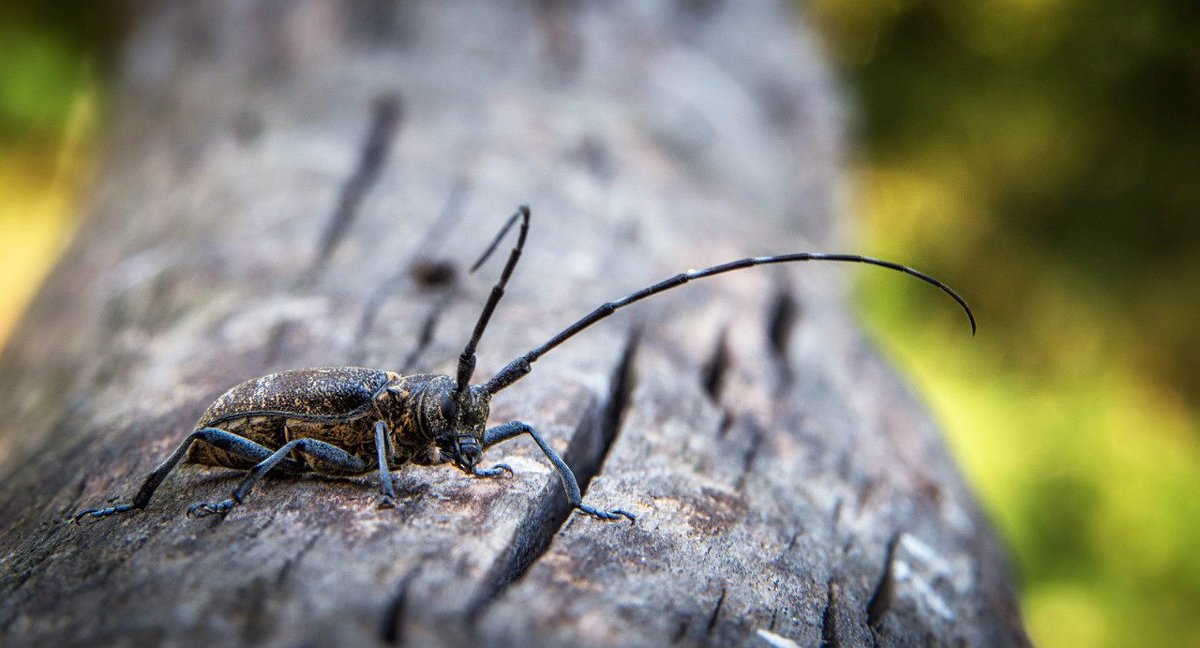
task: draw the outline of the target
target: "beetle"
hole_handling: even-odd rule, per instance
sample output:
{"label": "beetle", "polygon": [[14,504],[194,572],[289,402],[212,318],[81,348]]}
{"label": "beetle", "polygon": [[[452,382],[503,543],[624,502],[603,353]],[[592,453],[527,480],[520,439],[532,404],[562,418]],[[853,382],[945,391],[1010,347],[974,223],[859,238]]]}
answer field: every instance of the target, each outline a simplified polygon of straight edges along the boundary
{"label": "beetle", "polygon": [[742,259],[702,269],[684,272],[600,306],[538,346],[513,360],[484,383],[471,385],[478,344],[520,258],[529,229],[530,209],[522,205],[509,219],[471,270],[479,268],[517,221],[521,222],[517,240],[458,360],[456,375],[419,374],[404,376],[392,371],[354,367],[303,369],[275,373],[238,384],[212,403],[186,438],[143,482],[130,503],[85,510],[74,516],[76,522],[144,509],[169,472],[182,460],[199,464],[249,470],[227,500],[197,503],[188,509],[189,518],[226,513],[242,502],[254,485],[270,471],[343,476],[379,473],[381,507],[395,506],[395,493],[390,472],[407,463],[428,466],[452,463],[470,476],[488,478],[513,473],[509,465],[480,466],[485,449],[522,435],[529,435],[557,471],[572,509],[601,520],[636,519],[623,509],[601,510],[583,503],[579,485],[570,467],[534,427],[517,420],[486,428],[491,397],[528,374],[538,358],[619,309],[694,280],[759,265],[812,261],[857,262],[906,273],[943,290],[965,311],[974,335],[976,320],[966,301],[942,281],[898,263],[857,255],[804,252]]}

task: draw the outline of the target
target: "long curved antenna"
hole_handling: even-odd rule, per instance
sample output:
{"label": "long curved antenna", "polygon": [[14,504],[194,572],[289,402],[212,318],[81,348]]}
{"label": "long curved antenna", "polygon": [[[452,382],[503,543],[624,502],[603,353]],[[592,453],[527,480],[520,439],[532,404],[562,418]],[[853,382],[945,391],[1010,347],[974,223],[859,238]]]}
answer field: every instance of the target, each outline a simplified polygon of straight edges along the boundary
{"label": "long curved antenna", "polygon": [[524,218],[526,228],[528,224],[529,210],[527,206],[520,206],[517,211],[510,217],[475,263],[471,266],[468,272],[473,273],[479,269],[488,259],[498,246],[501,241],[519,218]]}
{"label": "long curved antenna", "polygon": [[510,255],[498,281],[493,287],[478,319],[471,337],[460,356],[456,380],[456,392],[461,394],[468,388],[476,363],[475,351],[492,314],[504,293],[504,289],[520,257],[528,232],[530,216],[530,209],[522,204],[510,218],[480,258],[471,268],[472,273],[491,255],[501,240],[519,218],[522,222],[517,242]]}
{"label": "long curved antenna", "polygon": [[682,285],[692,280],[759,265],[794,262],[816,261],[856,262],[878,266],[905,273],[938,287],[956,301],[965,312],[969,320],[972,334],[976,332],[976,322],[972,311],[964,299],[948,286],[939,280],[907,266],[874,258],[857,255],[818,253],[795,253],[782,255],[747,258],[698,270],[684,272],[621,298],[603,304],[544,343],[512,361],[486,383],[483,388],[488,394],[493,394],[505,388],[530,372],[532,363],[549,351],[622,307]]}

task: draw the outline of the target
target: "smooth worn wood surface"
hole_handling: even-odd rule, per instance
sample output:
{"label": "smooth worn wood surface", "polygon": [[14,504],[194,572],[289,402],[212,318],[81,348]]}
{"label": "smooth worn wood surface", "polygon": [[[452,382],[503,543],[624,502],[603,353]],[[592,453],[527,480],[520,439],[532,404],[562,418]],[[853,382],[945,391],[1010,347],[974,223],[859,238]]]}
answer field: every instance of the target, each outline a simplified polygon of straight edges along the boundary
{"label": "smooth worn wood surface", "polygon": [[192,502],[225,498],[239,479],[235,471],[184,466],[168,478],[146,511],[75,527],[69,515],[133,493],[143,476],[174,448],[217,394],[246,379],[285,368],[350,365],[450,373],[502,262],[494,259],[474,276],[464,271],[519,203],[533,207],[533,224],[525,254],[480,347],[477,382],[600,303],[678,272],[745,256],[842,247],[836,196],[841,166],[842,110],[813,42],[785,2],[511,2],[164,2],[144,4],[123,59],[114,134],[83,228],[0,359],[0,642],[6,645],[358,645],[1025,645],[1003,554],[920,403],[865,342],[845,309],[844,288],[851,273],[885,271],[828,264],[762,268],[701,281],[623,311],[544,357],[530,375],[493,399],[492,422],[520,419],[538,427],[580,476],[588,504],[636,513],[637,525],[569,516],[559,481],[532,441],[516,440],[489,450],[483,464],[509,463],[513,479],[473,480],[452,467],[406,467],[397,473],[398,508],[378,509],[375,479],[268,478],[230,515],[190,521],[183,513]]}

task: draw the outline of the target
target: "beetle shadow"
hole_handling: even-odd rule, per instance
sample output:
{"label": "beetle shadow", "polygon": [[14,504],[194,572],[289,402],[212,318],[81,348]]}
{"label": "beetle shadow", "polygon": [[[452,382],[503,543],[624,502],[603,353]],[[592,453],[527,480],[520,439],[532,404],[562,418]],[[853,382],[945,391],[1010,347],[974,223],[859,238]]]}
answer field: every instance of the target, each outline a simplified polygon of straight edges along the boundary
{"label": "beetle shadow", "polygon": [[[262,480],[250,493],[249,497],[258,492],[264,484],[308,483],[345,484],[352,485],[356,491],[361,491],[365,496],[376,495],[379,489],[378,474],[374,471],[360,475],[342,476],[324,475],[313,473],[292,473],[272,471],[264,476]],[[195,488],[210,488],[226,485],[232,490],[250,471],[218,467],[194,466],[201,470],[186,476],[185,490],[189,491]],[[397,499],[414,501],[428,493],[433,485],[427,480],[413,476],[392,473],[393,486]]]}

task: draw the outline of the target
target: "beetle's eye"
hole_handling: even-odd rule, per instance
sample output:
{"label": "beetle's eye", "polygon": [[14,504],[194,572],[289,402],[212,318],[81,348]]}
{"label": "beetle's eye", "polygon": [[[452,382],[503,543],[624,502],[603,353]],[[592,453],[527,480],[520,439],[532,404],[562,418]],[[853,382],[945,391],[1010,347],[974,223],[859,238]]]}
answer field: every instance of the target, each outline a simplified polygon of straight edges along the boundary
{"label": "beetle's eye", "polygon": [[455,422],[457,415],[457,405],[449,393],[444,392],[440,395],[438,405],[440,414],[444,422],[448,424]]}

